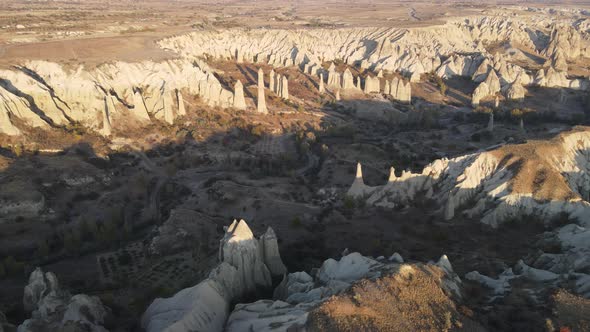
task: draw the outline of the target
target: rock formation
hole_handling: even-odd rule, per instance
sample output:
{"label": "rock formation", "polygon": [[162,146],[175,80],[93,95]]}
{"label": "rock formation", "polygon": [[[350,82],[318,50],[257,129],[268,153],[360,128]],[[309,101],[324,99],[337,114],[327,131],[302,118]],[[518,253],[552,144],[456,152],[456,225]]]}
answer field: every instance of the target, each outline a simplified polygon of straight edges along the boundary
{"label": "rock formation", "polygon": [[288,80],[286,76],[283,76],[280,85],[280,90],[279,94],[282,98],[287,100],[289,99]]}
{"label": "rock formation", "polygon": [[243,86],[240,80],[237,80],[234,87],[234,96],[233,107],[237,109],[243,110],[247,108],[244,96]]}
{"label": "rock formation", "polygon": [[108,309],[104,307],[98,298],[80,294],[72,296],[60,288],[56,277],[52,272],[43,273],[42,269],[38,268],[30,274],[28,285],[25,287],[23,303],[26,311],[32,313],[32,317],[26,320],[18,327],[18,331],[37,332],[85,331],[100,332],[108,331],[102,326],[108,313]]}
{"label": "rock formation", "polygon": [[219,251],[220,264],[211,272],[208,278],[195,286],[182,290],[172,297],[165,299],[156,299],[148,308],[142,318],[142,326],[147,332],[164,331],[222,331],[230,311],[230,304],[235,302],[252,293],[263,290],[271,286],[271,277],[283,275],[286,271],[278,252],[278,246],[275,233],[270,228],[258,241],[253,235],[245,221],[236,219],[227,229],[225,235],[221,241]]}
{"label": "rock formation", "polygon": [[487,127],[487,131],[491,133],[494,129],[494,113],[492,112],[490,112],[489,119]]}
{"label": "rock formation", "polygon": [[275,77],[275,72],[272,68],[269,74],[269,90],[275,92],[276,92],[276,87],[275,82],[276,78]]}
{"label": "rock formation", "polygon": [[365,82],[364,93],[368,94],[375,93],[379,93],[380,91],[380,82],[379,78],[375,77],[367,76],[365,80]]}
{"label": "rock formation", "polygon": [[[363,183],[361,168],[357,165],[357,174],[348,192],[348,196],[365,198],[368,204],[392,208],[397,204],[409,205],[420,193],[430,197],[437,197],[441,206],[453,205],[455,212],[461,208],[468,208],[462,213],[473,217],[477,216],[483,223],[496,227],[507,219],[533,213],[543,220],[551,220],[552,216],[565,213],[573,220],[578,220],[584,224],[590,223],[590,204],[582,199],[582,194],[590,191],[590,179],[585,171],[578,171],[586,168],[590,162],[584,151],[590,147],[590,130],[582,128],[561,135],[548,142],[534,142],[534,154],[529,154],[530,148],[527,144],[501,147],[495,150],[466,155],[452,159],[439,159],[425,167],[422,173],[416,174],[404,172],[401,177],[391,178],[384,186],[368,187]],[[541,168],[557,181],[550,183],[534,183],[535,178],[523,174],[536,174]],[[562,152],[558,156],[550,153],[555,146]],[[476,202],[463,206],[472,199]],[[450,198],[454,199],[452,203],[446,202]],[[516,169],[510,165],[521,165]],[[547,192],[542,191],[538,188],[546,188]],[[494,120],[490,114],[490,124]]]}
{"label": "rock formation", "polygon": [[355,88],[353,80],[353,76],[349,68],[347,68],[344,72],[342,78],[342,88],[345,89],[353,89]]}
{"label": "rock formation", "polygon": [[[151,304],[142,317],[142,326],[147,332],[158,331],[255,331],[288,330],[300,328],[309,323],[310,314],[333,296],[343,294],[361,279],[375,280],[386,276],[405,279],[424,273],[435,276],[434,287],[454,300],[461,299],[461,281],[454,272],[448,259],[444,254],[437,263],[431,262],[427,264],[404,264],[401,256],[395,252],[388,261],[384,258],[375,260],[357,253],[346,254],[339,260],[329,259],[325,261],[313,276],[305,272],[288,273],[279,256],[276,234],[270,229],[257,241],[244,221],[234,221],[227,231],[220,245],[220,255],[221,263],[211,271],[208,278],[193,287],[185,289],[168,299],[157,299]],[[230,313],[230,304],[238,301],[251,291],[271,285],[268,279],[272,275],[283,278],[281,282],[274,290],[274,300],[264,299],[251,303],[238,303]]]}
{"label": "rock formation", "polygon": [[112,105],[112,101],[110,96],[105,96],[104,101],[104,111],[102,112],[103,116],[103,122],[102,126],[103,126],[100,132],[102,136],[110,136],[112,130],[110,121],[109,117],[110,111],[110,105]]}
{"label": "rock formation", "polygon": [[175,113],[179,116],[184,116],[186,115],[186,111],[184,101],[182,94],[179,90],[176,90],[176,96],[178,107],[177,113]]}
{"label": "rock formation", "polygon": [[133,94],[133,107],[129,110],[137,120],[141,123],[149,123],[150,121],[149,113],[147,109],[144,101],[140,92],[137,88]]}
{"label": "rock formation", "polygon": [[268,113],[268,111],[266,105],[264,89],[264,81],[262,68],[260,68],[258,72],[258,94],[257,107],[257,111],[260,113]]}
{"label": "rock formation", "polygon": [[319,93],[322,94],[325,92],[324,82],[324,78],[322,73],[320,73],[319,76]]}
{"label": "rock formation", "polygon": [[364,184],[362,171],[362,167],[360,163],[357,164],[356,172],[356,176],[354,181],[351,187],[348,191],[347,195],[353,197],[361,197],[369,194],[375,189]]}
{"label": "rock formation", "polygon": [[407,103],[411,102],[411,86],[409,82],[404,82],[404,80],[397,77],[394,77],[389,85],[390,89],[389,94],[396,100]]}

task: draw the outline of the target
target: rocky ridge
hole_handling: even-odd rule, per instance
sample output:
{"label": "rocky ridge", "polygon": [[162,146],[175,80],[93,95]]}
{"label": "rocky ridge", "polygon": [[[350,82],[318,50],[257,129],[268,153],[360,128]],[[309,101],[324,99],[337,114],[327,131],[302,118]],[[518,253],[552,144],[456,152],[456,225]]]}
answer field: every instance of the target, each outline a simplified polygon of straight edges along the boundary
{"label": "rocky ridge", "polygon": [[[548,142],[531,142],[520,145],[509,145],[492,150],[450,159],[439,159],[425,167],[422,173],[403,172],[398,177],[392,167],[387,184],[377,187],[367,186],[363,181],[361,165],[357,165],[357,174],[348,192],[349,196],[365,200],[368,204],[390,208],[400,205],[412,205],[416,200],[433,199],[441,206],[440,213],[444,219],[450,221],[459,216],[477,219],[493,227],[527,216],[534,216],[548,224],[556,218],[566,218],[568,224],[548,233],[542,242],[546,248],[550,244],[556,244],[563,250],[558,254],[541,253],[534,259],[535,265],[529,269],[523,262],[517,268],[536,274],[547,274],[534,269],[550,271],[553,281],[574,281],[578,293],[588,297],[590,284],[590,261],[588,257],[590,233],[590,204],[588,200],[590,189],[590,131],[584,127],[563,133]],[[485,280],[477,276],[472,276],[476,279]]]}

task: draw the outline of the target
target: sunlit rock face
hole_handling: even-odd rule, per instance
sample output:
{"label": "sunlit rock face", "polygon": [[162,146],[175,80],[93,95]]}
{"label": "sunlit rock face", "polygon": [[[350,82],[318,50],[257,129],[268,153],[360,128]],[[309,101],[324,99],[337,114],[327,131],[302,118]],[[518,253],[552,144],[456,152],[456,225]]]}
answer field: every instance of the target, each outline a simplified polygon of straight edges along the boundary
{"label": "sunlit rock face", "polygon": [[185,289],[168,299],[157,299],[151,304],[142,317],[142,327],[149,331],[222,331],[230,311],[230,304],[241,299],[245,296],[267,289],[272,286],[272,277],[281,275],[286,271],[279,255],[276,236],[270,227],[260,239],[256,239],[244,220],[235,221],[227,228],[219,248],[219,256],[220,264],[211,271],[208,278],[193,287]]}
{"label": "sunlit rock face", "polygon": [[[470,217],[481,216],[481,222],[495,227],[508,218],[536,214],[549,221],[552,216],[564,213],[585,223],[590,223],[590,204],[587,200],[590,187],[590,177],[588,152],[590,148],[590,130],[584,126],[569,132],[564,133],[549,142],[530,142],[524,145],[506,146],[490,151],[477,153],[450,159],[436,160],[424,168],[422,173],[403,172],[398,178],[392,169],[388,183],[382,186],[374,187],[365,186],[362,179],[362,172],[358,172],[347,195],[358,197],[363,197],[372,205],[393,207],[397,204],[406,205],[423,196],[435,199],[444,207],[450,199],[454,210],[461,210],[464,215]],[[545,182],[534,184],[535,178],[524,174],[535,174],[541,170],[552,173]],[[513,167],[518,164],[522,167]]]}
{"label": "sunlit rock face", "polygon": [[[545,234],[540,244],[544,247],[557,246],[561,248],[560,253],[537,253],[530,259],[532,266],[521,263],[514,268],[515,273],[537,282],[559,284],[573,280],[573,291],[589,298],[590,276],[586,273],[590,265],[589,250],[590,205],[588,198],[590,191],[590,128],[578,127],[571,131],[563,133],[549,141],[533,141],[520,145],[508,145],[489,151],[472,154],[451,159],[439,159],[425,167],[422,173],[403,172],[401,176],[396,176],[393,167],[388,181],[384,186],[370,187],[363,184],[362,173],[358,172],[348,192],[350,196],[366,200],[369,204],[390,208],[400,205],[411,205],[422,199],[430,198],[439,202],[441,218],[451,222],[456,218],[474,219],[495,228],[506,222],[523,219],[527,216],[535,216],[539,223],[551,224],[555,218],[562,218],[567,224]],[[508,282],[514,276],[511,269],[497,279],[493,279],[474,273],[469,274],[468,278],[475,280],[494,290],[499,295],[506,293]],[[540,181],[538,174],[547,175]]]}
{"label": "sunlit rock face", "polygon": [[[17,136],[20,132],[10,119],[14,117],[22,120],[25,124],[35,127],[49,128],[78,122],[109,137],[112,127],[118,127],[118,121],[124,120],[144,124],[155,118],[172,124],[176,117],[186,114],[182,93],[200,97],[210,106],[231,107],[234,103],[234,93],[224,89],[205,63],[186,60],[173,60],[159,63],[148,61],[137,63],[118,62],[99,66],[95,69],[88,71],[82,66],[74,70],[68,70],[57,64],[43,61],[31,61],[12,70],[0,70],[0,96],[2,100],[0,104],[0,118],[5,120],[0,123],[0,133]],[[242,106],[238,99],[238,106]]]}
{"label": "sunlit rock face", "polygon": [[[305,272],[288,273],[279,255],[276,235],[270,227],[257,241],[246,223],[242,220],[233,222],[228,228],[220,244],[219,253],[220,264],[211,271],[208,278],[193,287],[185,289],[167,299],[156,299],[145,312],[142,319],[142,326],[148,331],[285,331],[304,328],[308,322],[310,313],[332,297],[343,293],[360,280],[374,280],[384,277],[408,280],[425,272],[434,277],[435,290],[451,301],[461,299],[461,281],[455,273],[447,257],[443,255],[438,262],[431,262],[427,264],[404,264],[400,254],[394,254],[389,260],[366,257],[358,253],[347,254],[338,260],[330,259],[326,260],[313,276]],[[282,277],[282,281],[274,290],[273,299],[262,299],[252,303],[237,304],[233,310],[229,305],[240,300],[245,295],[271,286],[271,276]]]}
{"label": "sunlit rock face", "polygon": [[[81,65],[73,69],[67,69],[55,63],[34,61],[17,64],[13,69],[0,71],[0,133],[15,136],[23,132],[12,119],[18,118],[29,126],[48,128],[78,123],[95,130],[104,136],[111,136],[116,128],[128,121],[144,125],[157,118],[172,125],[176,118],[186,114],[184,99],[189,96],[201,98],[208,106],[246,108],[242,85],[236,82],[233,91],[223,86],[206,60],[225,59],[240,63],[267,64],[275,68],[298,66],[307,75],[327,75],[327,86],[336,94],[343,90],[362,90],[368,94],[384,93],[401,102],[411,102],[411,84],[403,79],[385,80],[383,72],[397,72],[418,83],[421,74],[433,72],[444,79],[459,76],[468,77],[479,84],[472,96],[472,105],[478,105],[482,99],[502,93],[507,99],[520,100],[526,95],[525,87],[530,85],[587,90],[589,86],[587,78],[568,78],[568,62],[590,53],[590,40],[579,22],[562,22],[545,15],[534,17],[511,17],[499,15],[469,17],[459,20],[450,20],[442,25],[407,29],[389,28],[355,28],[288,30],[274,29],[249,29],[203,30],[163,39],[158,42],[159,47],[178,53],[180,59],[160,62],[144,61],[135,63],[115,62],[88,69]],[[489,54],[483,43],[501,42],[524,47],[548,61],[539,70],[526,70],[514,61],[526,56],[518,49],[509,54]],[[290,99],[289,78],[270,71],[269,89],[283,99]],[[326,69],[323,63],[336,61],[371,71],[369,75],[354,77],[348,68],[338,73],[333,63]],[[267,113],[263,87],[258,93],[258,112]]]}

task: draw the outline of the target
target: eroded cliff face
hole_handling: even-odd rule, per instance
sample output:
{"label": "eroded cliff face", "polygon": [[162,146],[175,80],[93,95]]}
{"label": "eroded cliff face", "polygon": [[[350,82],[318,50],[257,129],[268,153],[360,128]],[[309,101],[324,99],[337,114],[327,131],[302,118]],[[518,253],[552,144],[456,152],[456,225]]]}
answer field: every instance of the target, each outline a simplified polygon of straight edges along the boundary
{"label": "eroded cliff face", "polygon": [[[357,167],[357,175],[348,192],[349,196],[366,200],[369,204],[390,208],[400,205],[411,205],[428,198],[438,201],[440,218],[451,222],[458,217],[474,219],[495,228],[504,223],[508,223],[531,216],[550,228],[540,243],[541,248],[548,248],[552,245],[561,248],[560,253],[546,253],[541,251],[530,258],[531,267],[522,262],[514,269],[527,272],[532,279],[548,277],[555,285],[573,279],[575,291],[584,296],[589,297],[590,278],[588,274],[590,245],[590,204],[587,199],[590,192],[590,128],[578,127],[571,131],[563,133],[548,141],[533,141],[519,145],[508,145],[492,150],[451,159],[436,160],[425,168],[421,174],[405,172],[398,178],[393,167],[387,184],[373,188],[364,184],[360,163]],[[502,278],[492,281],[473,273],[469,277],[502,292],[501,287],[506,282]],[[552,223],[560,217],[562,224],[555,228]],[[506,276],[514,276],[511,270],[506,272]]]}
{"label": "eroded cliff face", "polygon": [[230,305],[249,295],[266,290],[272,286],[272,277],[281,276],[285,269],[278,252],[278,245],[273,231],[269,228],[258,241],[244,220],[235,220],[226,230],[225,235],[221,241],[219,251],[219,258],[220,264],[211,271],[208,278],[193,287],[185,289],[168,299],[156,299],[149,307],[143,315],[141,323],[143,328],[148,332],[171,331],[222,331],[231,309]]}
{"label": "eroded cliff face", "polygon": [[366,198],[368,203],[380,206],[393,207],[397,204],[411,204],[415,200],[423,197],[434,198],[444,209],[445,218],[450,219],[461,210],[468,217],[482,217],[481,221],[494,227],[508,219],[525,215],[537,215],[547,221],[563,212],[585,224],[590,223],[590,205],[587,200],[590,191],[588,166],[590,162],[589,154],[590,146],[590,130],[585,127],[579,127],[572,131],[564,133],[549,141],[533,141],[520,145],[507,145],[491,151],[482,152],[450,159],[442,159],[434,161],[419,174],[404,172],[398,178],[393,168],[387,184],[377,187],[367,187],[362,180],[362,172],[358,166],[357,175],[347,195]]}
{"label": "eroded cliff face", "polygon": [[[480,84],[473,93],[473,105],[478,105],[482,99],[502,93],[509,99],[521,100],[526,95],[526,86],[563,87],[574,89],[588,89],[588,79],[567,77],[568,62],[590,54],[589,39],[581,23],[557,21],[548,16],[532,17],[482,16],[450,21],[440,26],[407,29],[377,28],[310,29],[302,30],[258,29],[203,30],[159,40],[160,47],[177,53],[181,59],[158,63],[150,62],[105,64],[88,71],[82,65],[69,71],[54,63],[37,61],[18,64],[11,70],[0,71],[0,133],[14,136],[22,133],[15,120],[20,119],[25,125],[48,128],[78,122],[107,136],[122,122],[128,119],[139,125],[157,119],[170,123],[185,113],[184,97],[199,97],[210,106],[246,108],[241,84],[230,82],[235,91],[222,85],[204,59],[225,59],[238,62],[268,64],[276,68],[296,66],[312,77],[327,76],[329,88],[339,95],[340,89],[363,91],[368,94],[383,93],[403,102],[411,102],[410,83],[399,79],[383,82],[383,71],[398,72],[409,77],[412,82],[418,82],[422,73],[436,72],[440,77],[465,76]],[[515,63],[527,57],[517,47],[507,54],[490,54],[482,43],[507,42],[548,59],[543,69],[527,70]],[[334,66],[323,68],[324,63],[337,61],[376,73],[363,79],[348,72],[336,72]],[[271,76],[269,89],[285,99],[289,99],[288,79],[277,75],[275,82]]]}
{"label": "eroded cliff face", "polygon": [[[292,331],[350,330],[373,328],[379,330],[415,329],[433,331],[465,327],[477,329],[483,328],[473,319],[457,308],[466,300],[462,279],[456,274],[448,257],[444,255],[436,262],[407,262],[396,252],[388,258],[382,256],[377,258],[344,252],[340,259],[327,259],[317,270],[288,273],[281,267],[284,274],[281,283],[276,286],[272,298],[263,298],[251,303],[240,303],[231,308],[228,304],[237,301],[250,289],[270,286],[265,279],[272,266],[266,255],[257,256],[256,252],[266,252],[276,244],[276,236],[269,230],[260,239],[258,244],[244,221],[230,225],[220,245],[220,265],[215,268],[207,279],[193,287],[182,290],[171,298],[155,300],[143,316],[142,325],[149,331]],[[514,288],[523,287],[539,291],[551,287],[563,287],[587,297],[590,284],[590,276],[582,272],[574,271],[572,262],[586,252],[570,251],[564,255],[544,254],[533,265],[528,265],[522,260],[496,277],[489,277],[474,271],[467,273],[463,278],[482,285],[484,293],[492,300],[508,296]],[[571,236],[567,225],[558,234],[577,246],[588,237]],[[273,249],[273,261],[280,262],[278,251]]]}
{"label": "eroded cliff face", "polygon": [[[209,277],[193,287],[185,289],[167,299],[156,299],[145,312],[142,319],[142,326],[148,331],[244,331],[248,330],[263,331],[286,331],[294,329],[306,329],[311,312],[317,309],[332,296],[345,293],[358,280],[377,280],[391,277],[402,284],[418,276],[432,278],[432,289],[443,300],[454,306],[453,301],[461,299],[461,280],[454,272],[448,259],[444,255],[437,263],[419,264],[404,264],[398,253],[387,259],[383,258],[375,259],[356,253],[347,254],[339,260],[327,259],[313,275],[303,272],[288,273],[279,256],[276,236],[270,227],[257,241],[245,221],[235,221],[228,228],[220,244],[219,259],[221,263],[211,271]],[[271,287],[271,276],[282,276],[282,281],[274,290],[273,299],[262,299],[253,303],[238,304],[233,309],[229,305],[238,302],[246,295]],[[415,285],[403,285],[411,291],[416,290]],[[408,305],[412,305],[412,300],[408,298]],[[458,312],[455,318],[460,319]]]}
{"label": "eroded cliff face", "polygon": [[176,117],[186,114],[183,95],[198,96],[211,106],[230,107],[234,101],[233,91],[224,90],[207,65],[200,61],[172,60],[167,62],[157,63],[147,61],[139,63],[128,63],[120,62],[102,65],[91,71],[86,71],[83,66],[73,70],[68,70],[55,63],[39,61],[28,62],[11,70],[0,71],[0,116],[4,121],[0,125],[0,132],[10,135],[16,135],[20,132],[13,122],[14,117],[20,119],[25,125],[47,128],[79,123],[89,128],[94,129],[108,136],[111,128],[125,122],[144,125],[153,119],[157,119],[172,123]]}

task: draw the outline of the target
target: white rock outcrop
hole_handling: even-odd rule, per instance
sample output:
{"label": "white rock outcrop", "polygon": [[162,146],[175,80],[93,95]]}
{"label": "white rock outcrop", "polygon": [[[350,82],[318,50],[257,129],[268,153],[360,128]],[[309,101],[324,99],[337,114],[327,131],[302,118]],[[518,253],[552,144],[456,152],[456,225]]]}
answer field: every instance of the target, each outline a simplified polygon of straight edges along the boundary
{"label": "white rock outcrop", "polygon": [[[590,203],[586,201],[590,187],[590,159],[586,152],[590,147],[590,131],[585,127],[569,132],[564,133],[546,144],[548,151],[554,147],[560,150],[559,156],[541,152],[537,141],[537,155],[533,156],[518,150],[528,148],[522,145],[514,152],[510,146],[489,151],[476,153],[451,159],[439,159],[426,166],[421,173],[403,172],[400,177],[396,177],[392,170],[389,180],[384,186],[370,187],[364,184],[359,163],[356,176],[347,194],[352,197],[363,198],[371,205],[392,207],[398,204],[408,205],[421,195],[435,198],[441,206],[441,211],[449,220],[456,215],[458,210],[465,209],[462,213],[472,217],[478,216],[482,222],[495,227],[505,220],[523,215],[534,214],[541,216],[543,220],[549,220],[554,216],[564,213],[584,224],[590,224]],[[527,180],[516,189],[512,182],[521,180],[514,168],[509,167],[509,163],[501,162],[505,155],[510,155],[512,162],[526,162],[528,168],[522,172],[534,172],[537,167],[551,167],[556,172],[551,175],[560,178],[562,184],[559,190],[565,192],[559,196],[542,200],[534,198],[532,179]],[[494,127],[491,115],[489,128]],[[529,193],[522,188],[531,188]],[[530,161],[526,158],[537,158]]]}
{"label": "white rock outcrop", "polygon": [[31,312],[31,318],[24,321],[18,328],[18,332],[51,332],[74,331],[108,332],[103,326],[105,319],[109,312],[108,308],[104,307],[97,297],[80,294],[72,296],[60,288],[56,276],[50,272],[45,273],[38,267],[30,276],[28,284],[25,288],[23,303],[26,311]]}
{"label": "white rock outcrop", "polygon": [[268,108],[267,110],[266,104],[264,88],[264,82],[263,71],[261,67],[258,72],[258,85],[257,90],[258,94],[257,105],[257,111],[260,113],[268,113]]}
{"label": "white rock outcrop", "polygon": [[234,86],[234,96],[233,107],[237,109],[243,110],[247,108],[245,100],[244,95],[243,85],[240,80],[237,80]]}
{"label": "white rock outcrop", "polygon": [[223,331],[230,309],[230,304],[241,299],[245,296],[267,288],[272,285],[271,274],[284,274],[286,270],[278,254],[278,246],[275,233],[269,228],[259,241],[254,236],[244,220],[235,221],[228,227],[220,244],[219,253],[220,264],[210,273],[209,277],[195,286],[182,290],[170,298],[164,299],[157,299],[151,304],[143,315],[141,323],[143,328],[148,332],[164,331],[173,332],[198,331]]}

